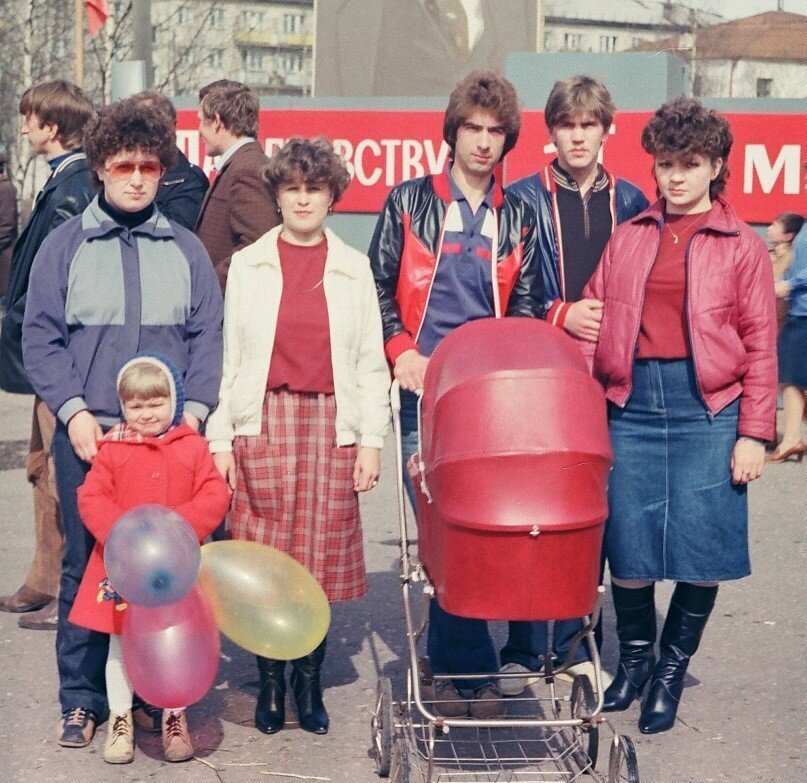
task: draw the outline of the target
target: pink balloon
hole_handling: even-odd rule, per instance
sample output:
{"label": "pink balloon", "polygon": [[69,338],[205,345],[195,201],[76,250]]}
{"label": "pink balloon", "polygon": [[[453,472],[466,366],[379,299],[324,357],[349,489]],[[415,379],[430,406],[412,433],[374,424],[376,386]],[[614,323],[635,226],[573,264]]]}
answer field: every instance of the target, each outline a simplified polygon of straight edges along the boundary
{"label": "pink balloon", "polygon": [[126,612],[121,642],[125,668],[132,687],[146,701],[155,706],[170,709],[187,706],[201,699],[212,687],[217,673],[220,655],[220,637],[214,616],[208,600],[200,588],[194,587],[185,597],[170,605],[151,608],[130,604]]}

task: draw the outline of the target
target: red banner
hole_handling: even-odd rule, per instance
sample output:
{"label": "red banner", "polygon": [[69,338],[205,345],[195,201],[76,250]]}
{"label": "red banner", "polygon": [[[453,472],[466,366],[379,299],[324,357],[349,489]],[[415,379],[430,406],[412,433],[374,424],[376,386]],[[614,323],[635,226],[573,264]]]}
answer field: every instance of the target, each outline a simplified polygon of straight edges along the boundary
{"label": "red banner", "polygon": [[[406,179],[440,171],[444,166],[449,151],[442,141],[442,111],[262,109],[260,118],[259,139],[270,156],[289,136],[327,136],[346,162],[354,178],[337,209],[341,212],[377,213],[391,188]],[[784,211],[807,213],[807,197],[801,165],[807,160],[807,114],[726,113],[736,140],[729,161],[731,169],[727,197],[745,222],[769,223]],[[603,151],[603,162],[609,171],[640,186],[651,200],[655,190],[650,170],[651,158],[641,149],[640,134],[651,112],[624,112],[617,115]],[[507,183],[543,168],[555,154],[539,111],[526,112],[519,142],[506,161],[505,179]],[[195,110],[179,111],[178,145],[192,161],[209,170],[213,162],[205,157]]]}

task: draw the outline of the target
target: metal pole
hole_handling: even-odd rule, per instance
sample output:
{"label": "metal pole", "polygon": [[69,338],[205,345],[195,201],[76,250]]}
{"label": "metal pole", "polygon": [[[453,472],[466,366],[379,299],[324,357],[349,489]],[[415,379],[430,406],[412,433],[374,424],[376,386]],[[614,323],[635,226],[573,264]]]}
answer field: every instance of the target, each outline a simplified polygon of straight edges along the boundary
{"label": "metal pole", "polygon": [[147,86],[152,86],[154,81],[154,74],[152,52],[151,0],[132,0],[132,21],[133,41],[132,60],[144,62]]}
{"label": "metal pole", "polygon": [[541,53],[545,52],[545,4],[544,0],[536,0],[536,52]]}
{"label": "metal pole", "polygon": [[75,34],[75,74],[76,84],[83,89],[84,83],[84,0],[75,0],[74,5],[74,11],[75,22],[74,26]]}

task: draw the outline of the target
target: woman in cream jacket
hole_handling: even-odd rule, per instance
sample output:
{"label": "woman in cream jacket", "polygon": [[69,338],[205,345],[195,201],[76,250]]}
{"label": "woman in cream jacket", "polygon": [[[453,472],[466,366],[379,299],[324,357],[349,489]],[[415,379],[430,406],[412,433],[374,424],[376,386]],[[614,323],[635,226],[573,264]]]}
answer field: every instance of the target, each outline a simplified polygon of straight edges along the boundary
{"label": "woman in cream jacket", "polygon": [[[381,317],[368,258],[342,242],[322,221],[350,183],[347,170],[326,139],[292,138],[273,158],[265,177],[277,200],[283,223],[232,257],[226,289],[224,327],[224,369],[218,407],[208,422],[207,434],[216,464],[234,491],[228,528],[232,538],[262,542],[287,552],[313,572],[331,601],[357,598],[367,591],[357,493],[376,486],[380,470],[380,452],[389,424],[388,392],[390,377],[383,351]],[[292,662],[291,682],[301,726],[308,731],[325,734],[329,725],[321,694],[320,670],[325,654],[325,641],[312,654]],[[272,734],[284,727],[285,662],[258,657],[260,684],[255,721],[261,731]]]}

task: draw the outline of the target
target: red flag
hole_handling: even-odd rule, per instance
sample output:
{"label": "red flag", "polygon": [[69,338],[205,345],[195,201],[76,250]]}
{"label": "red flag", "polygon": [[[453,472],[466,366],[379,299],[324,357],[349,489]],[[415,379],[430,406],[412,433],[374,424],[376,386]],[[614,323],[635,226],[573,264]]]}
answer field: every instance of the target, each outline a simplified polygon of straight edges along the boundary
{"label": "red flag", "polygon": [[108,0],[85,0],[85,4],[87,13],[87,25],[90,36],[93,37],[98,34],[103,27],[108,17]]}

